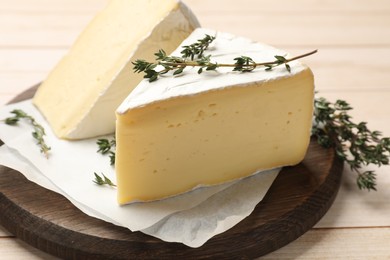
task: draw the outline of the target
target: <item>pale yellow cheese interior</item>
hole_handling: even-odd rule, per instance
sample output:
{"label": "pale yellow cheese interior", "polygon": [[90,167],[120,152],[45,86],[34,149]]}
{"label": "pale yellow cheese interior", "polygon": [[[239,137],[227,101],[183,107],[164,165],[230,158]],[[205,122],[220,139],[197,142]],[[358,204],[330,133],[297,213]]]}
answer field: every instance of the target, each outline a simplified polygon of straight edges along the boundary
{"label": "pale yellow cheese interior", "polygon": [[69,52],[57,65],[37,91],[33,101],[45,117],[58,137],[68,139],[81,139],[115,132],[115,110],[123,100],[141,80],[144,75],[133,73],[131,61],[141,58],[152,60],[156,51],[161,48],[169,52],[173,51],[193,30],[198,25],[196,20],[181,2],[174,0],[112,0],[102,12],[96,16],[80,36]]}
{"label": "pale yellow cheese interior", "polygon": [[198,186],[218,184],[253,174],[257,171],[281,166],[297,164],[304,158],[309,142],[313,108],[314,84],[311,71],[307,68],[293,76],[281,78],[260,83],[255,83],[244,86],[234,86],[198,94],[174,98],[149,104],[141,107],[130,109],[125,113],[117,115],[117,150],[116,165],[119,203],[123,204],[135,201],[147,201],[165,198],[191,190]]}

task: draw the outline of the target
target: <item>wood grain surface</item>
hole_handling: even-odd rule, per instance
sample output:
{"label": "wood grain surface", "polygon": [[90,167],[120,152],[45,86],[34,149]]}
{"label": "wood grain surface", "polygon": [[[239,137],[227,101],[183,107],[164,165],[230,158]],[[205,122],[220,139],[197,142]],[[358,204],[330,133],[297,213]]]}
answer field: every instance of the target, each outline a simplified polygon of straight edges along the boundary
{"label": "wood grain surface", "polygon": [[[285,50],[294,55],[319,48],[319,53],[304,60],[314,72],[318,95],[328,98],[333,101],[339,98],[348,100],[354,108],[352,115],[356,121],[367,121],[369,128],[382,131],[385,136],[390,136],[390,39],[390,0],[327,0],[323,1],[301,0],[288,1],[284,0],[212,0],[185,0],[188,6],[195,12],[203,27],[216,29],[248,37],[256,41],[268,43]],[[4,105],[16,95],[45,78],[47,74],[67,51],[77,36],[94,15],[106,4],[108,0],[0,0],[0,105]],[[390,259],[390,242],[390,167],[368,167],[377,172],[378,192],[360,191],[356,185],[356,175],[346,167],[342,176],[341,187],[335,201],[324,217],[310,230],[293,242],[261,258],[262,259],[362,259]],[[0,225],[0,260],[39,259],[58,259],[27,244],[13,235]]]}
{"label": "wood grain surface", "polygon": [[[61,195],[41,187],[29,181],[21,174],[14,170],[0,166],[0,210],[4,213],[0,215],[0,224],[21,239],[37,248],[62,258],[114,259],[145,258],[183,258],[196,257],[205,259],[228,258],[232,259],[243,258],[255,258],[276,250],[294,240],[311,228],[326,212],[333,202],[339,189],[343,164],[335,155],[333,149],[324,149],[317,144],[316,140],[312,139],[306,156],[303,162],[296,166],[283,168],[263,200],[257,206],[251,215],[231,229],[213,238],[200,248],[190,248],[178,243],[168,243],[139,232],[132,232],[125,228],[119,227],[95,218],[90,217],[80,211]],[[12,102],[17,102],[32,97],[38,84],[15,98]],[[229,250],[229,257],[225,254]]]}

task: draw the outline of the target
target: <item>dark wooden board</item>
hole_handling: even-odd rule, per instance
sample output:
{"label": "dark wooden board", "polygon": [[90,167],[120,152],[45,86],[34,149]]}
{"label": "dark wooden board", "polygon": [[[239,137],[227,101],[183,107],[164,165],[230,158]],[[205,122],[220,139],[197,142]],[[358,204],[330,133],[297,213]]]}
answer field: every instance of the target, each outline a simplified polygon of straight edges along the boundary
{"label": "dark wooden board", "polygon": [[[0,223],[13,234],[35,247],[58,257],[69,259],[146,259],[155,258],[160,259],[173,258],[186,259],[190,258],[209,259],[252,259],[269,253],[293,241],[312,227],[328,210],[335,198],[340,185],[343,163],[337,159],[333,150],[321,148],[312,138],[308,152],[303,162],[296,166],[283,168],[263,200],[257,206],[251,215],[229,230],[213,238],[200,248],[191,248],[178,243],[168,243],[139,232],[132,232],[127,229],[87,216],[75,207],[61,195],[45,189],[29,181],[21,174],[11,169],[0,166]],[[13,102],[32,97],[35,87],[19,96]]]}

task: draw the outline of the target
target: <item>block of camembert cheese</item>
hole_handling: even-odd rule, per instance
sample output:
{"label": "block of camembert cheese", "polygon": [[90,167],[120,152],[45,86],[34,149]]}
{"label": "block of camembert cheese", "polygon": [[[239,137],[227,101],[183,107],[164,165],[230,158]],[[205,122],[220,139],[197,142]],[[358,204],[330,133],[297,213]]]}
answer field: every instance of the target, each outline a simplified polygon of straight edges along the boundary
{"label": "block of camembert cheese", "polygon": [[[219,184],[251,175],[258,171],[282,166],[298,164],[304,158],[309,142],[313,108],[314,82],[311,70],[299,61],[291,61],[291,73],[283,66],[276,67],[271,71],[257,69],[249,73],[233,72],[231,68],[219,68],[215,71],[205,71],[201,74],[197,73],[198,68],[189,69],[177,76],[164,76],[151,83],[146,80],[142,81],[120,106],[117,111],[116,143],[117,141],[116,164],[118,195],[118,203],[124,204],[134,201],[150,201],[169,197],[189,191],[197,187]],[[208,34],[217,36],[204,55],[212,55],[212,60],[221,63],[234,63],[233,58],[243,55],[251,57],[257,62],[274,61],[274,55],[285,55],[285,52],[272,47],[228,34],[198,28],[182,45],[188,45]],[[173,53],[179,56],[180,48]]]}
{"label": "block of camembert cheese", "polygon": [[115,132],[115,110],[133,89],[142,80],[142,75],[133,73],[131,62],[141,57],[147,59],[153,58],[154,50],[165,49],[170,52],[176,49],[181,42],[199,25],[195,17],[191,12],[182,2],[175,0],[111,0],[105,9],[96,16],[79,37],[68,53],[58,64],[39,88],[34,98],[33,102],[46,118],[57,136],[66,139],[82,139],[111,133]]}

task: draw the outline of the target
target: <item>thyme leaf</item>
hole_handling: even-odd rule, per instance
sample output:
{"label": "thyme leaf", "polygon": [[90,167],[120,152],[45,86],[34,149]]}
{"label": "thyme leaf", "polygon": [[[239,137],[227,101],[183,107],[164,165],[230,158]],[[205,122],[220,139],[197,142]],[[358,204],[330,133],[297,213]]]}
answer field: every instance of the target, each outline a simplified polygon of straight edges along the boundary
{"label": "thyme leaf", "polygon": [[93,181],[95,184],[100,185],[107,185],[112,187],[116,187],[116,185],[107,177],[102,173],[101,172],[102,177],[98,174],[95,172],[94,173],[95,179]]}

